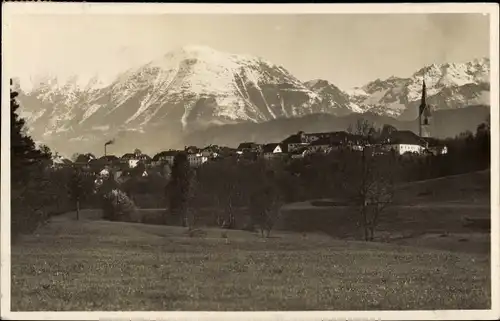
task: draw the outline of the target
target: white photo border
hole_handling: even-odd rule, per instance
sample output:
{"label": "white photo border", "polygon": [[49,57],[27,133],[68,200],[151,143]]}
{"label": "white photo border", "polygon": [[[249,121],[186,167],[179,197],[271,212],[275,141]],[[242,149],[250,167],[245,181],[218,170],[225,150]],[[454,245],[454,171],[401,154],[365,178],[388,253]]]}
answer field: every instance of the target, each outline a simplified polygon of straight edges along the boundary
{"label": "white photo border", "polygon": [[[98,3],[2,2],[2,68],[1,167],[1,293],[2,297],[0,308],[2,318],[18,320],[55,320],[150,319],[188,320],[195,319],[228,320],[240,319],[297,320],[324,320],[328,319],[361,320],[463,320],[498,319],[500,315],[500,280],[499,195],[499,79],[499,7],[497,3],[476,3],[366,4],[242,4],[118,3]],[[128,14],[132,15],[163,14],[320,14],[404,14],[447,13],[479,13],[488,14],[490,18],[491,104],[491,259],[491,310],[379,311],[250,312],[75,312],[10,312],[11,275],[10,254],[10,128],[9,98],[10,60],[9,44],[14,40],[9,28],[9,22],[15,15],[32,14],[108,14]]]}

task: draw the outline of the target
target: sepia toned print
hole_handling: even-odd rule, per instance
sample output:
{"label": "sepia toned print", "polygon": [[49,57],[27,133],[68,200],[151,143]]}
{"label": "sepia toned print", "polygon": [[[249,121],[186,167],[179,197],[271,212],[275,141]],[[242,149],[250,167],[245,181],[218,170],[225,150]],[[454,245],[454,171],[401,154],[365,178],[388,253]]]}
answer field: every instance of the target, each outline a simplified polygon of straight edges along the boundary
{"label": "sepia toned print", "polygon": [[492,177],[497,110],[497,80],[498,56],[491,56],[490,7],[483,12],[357,13],[170,13],[143,14],[83,13],[74,14],[28,13],[13,15],[9,22],[10,135],[10,165],[1,169],[10,173],[10,310],[14,312],[47,311],[324,311],[493,310],[494,281],[492,239],[497,220],[492,218]]}

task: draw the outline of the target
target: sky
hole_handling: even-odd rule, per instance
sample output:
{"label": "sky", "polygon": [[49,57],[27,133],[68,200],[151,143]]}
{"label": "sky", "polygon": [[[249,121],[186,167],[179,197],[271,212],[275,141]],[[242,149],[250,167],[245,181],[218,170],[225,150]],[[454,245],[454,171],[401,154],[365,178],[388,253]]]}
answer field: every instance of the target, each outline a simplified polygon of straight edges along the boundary
{"label": "sky", "polygon": [[256,55],[277,64],[281,65],[302,81],[320,78],[328,80],[343,89],[361,86],[378,78],[384,79],[393,76],[407,77],[419,69],[432,63],[461,62],[483,57],[489,57],[489,16],[473,12],[473,14],[319,14],[297,15],[288,14],[230,15],[163,14],[153,15],[68,14],[64,15],[18,15],[11,20],[10,29],[14,40],[9,47],[13,72],[22,80],[45,75],[65,76],[75,74],[84,77],[97,73],[104,79],[111,79],[119,72],[152,60],[172,50],[185,45],[205,45],[224,52]]}

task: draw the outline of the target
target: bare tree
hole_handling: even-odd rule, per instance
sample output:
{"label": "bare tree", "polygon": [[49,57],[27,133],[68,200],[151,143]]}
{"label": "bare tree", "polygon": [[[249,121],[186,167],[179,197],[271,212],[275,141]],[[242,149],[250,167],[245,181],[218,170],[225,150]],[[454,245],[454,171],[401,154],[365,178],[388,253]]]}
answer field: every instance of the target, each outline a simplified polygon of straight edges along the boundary
{"label": "bare tree", "polygon": [[245,187],[241,180],[243,171],[245,171],[244,166],[236,163],[236,161],[228,158],[220,160],[207,164],[201,169],[199,178],[200,182],[200,187],[203,191],[203,195],[208,196],[208,201],[215,206],[215,219],[217,226],[225,228],[234,228],[236,219],[235,216],[236,206],[240,203],[242,190]]}
{"label": "bare tree", "polygon": [[363,230],[364,239],[367,241],[373,241],[375,230],[379,223],[381,214],[392,202],[394,195],[394,178],[396,166],[395,155],[392,153],[381,155],[376,154],[370,144],[376,134],[376,131],[371,124],[362,120],[357,122],[356,127],[356,134],[363,136],[361,152],[349,151],[343,154],[341,179],[344,190],[359,208],[359,224]]}
{"label": "bare tree", "polygon": [[281,191],[277,185],[276,178],[277,175],[276,170],[263,167],[261,167],[257,164],[258,173],[260,174],[259,182],[261,182],[257,188],[253,188],[250,198],[250,207],[253,224],[259,227],[262,237],[269,237],[271,231],[274,227],[279,215],[280,209],[283,204],[283,199]]}
{"label": "bare tree", "polygon": [[369,241],[373,241],[375,228],[377,227],[381,213],[391,204],[394,196],[394,178],[393,163],[394,157],[391,155],[373,155],[372,149],[364,147],[362,154],[362,161],[361,184],[359,191],[359,195],[361,206],[361,223],[364,229],[365,240]]}

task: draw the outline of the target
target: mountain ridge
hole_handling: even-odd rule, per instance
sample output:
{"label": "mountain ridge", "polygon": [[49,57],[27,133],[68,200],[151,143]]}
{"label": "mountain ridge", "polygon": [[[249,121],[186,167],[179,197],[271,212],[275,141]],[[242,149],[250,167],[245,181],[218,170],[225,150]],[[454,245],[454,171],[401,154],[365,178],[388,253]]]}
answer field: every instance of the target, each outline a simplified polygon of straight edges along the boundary
{"label": "mountain ridge", "polygon": [[437,110],[456,109],[472,105],[489,105],[489,59],[477,59],[466,63],[433,65],[422,68],[407,78],[393,77],[383,80],[378,79],[358,88],[346,91],[325,80],[319,79],[303,82],[295,77],[284,67],[255,56],[226,53],[204,46],[185,46],[171,51],[144,64],[124,71],[107,84],[97,76],[88,77],[88,82],[72,77],[60,81],[55,77],[47,77],[37,86],[27,91],[20,90],[21,116],[25,118],[32,134],[36,140],[68,150],[64,143],[77,144],[82,148],[109,138],[143,136],[145,145],[156,139],[161,139],[166,145],[178,143],[184,136],[213,127],[246,123],[261,123],[284,118],[300,118],[315,114],[325,114],[342,117],[352,114],[371,113],[404,121],[415,120],[424,72],[428,86],[428,100]]}

